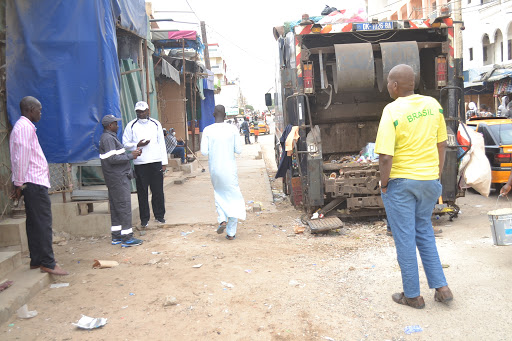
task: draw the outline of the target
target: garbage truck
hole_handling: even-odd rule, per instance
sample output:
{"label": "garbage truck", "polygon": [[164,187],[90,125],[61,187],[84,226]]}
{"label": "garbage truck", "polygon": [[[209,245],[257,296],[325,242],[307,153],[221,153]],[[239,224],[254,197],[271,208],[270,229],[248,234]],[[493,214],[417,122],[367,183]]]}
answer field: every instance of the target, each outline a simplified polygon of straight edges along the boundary
{"label": "garbage truck", "polygon": [[392,101],[387,90],[387,77],[392,67],[399,64],[409,64],[415,72],[415,93],[435,97],[442,105],[448,132],[448,143],[444,168],[441,178],[444,191],[434,212],[450,214],[450,219],[456,217],[459,210],[455,200],[465,194],[458,184],[458,146],[456,136],[459,122],[464,120],[462,59],[454,57],[455,32],[453,19],[447,16],[426,20],[403,20],[324,24],[306,22],[292,28],[274,27],[274,35],[278,46],[275,93],[265,93],[266,105],[275,107],[275,153],[278,164],[285,152],[281,139],[287,127],[296,127],[298,137],[289,153],[292,160],[283,179],[283,189],[294,205],[310,213],[317,212],[334,214],[340,218],[385,216],[379,185],[380,176],[378,161],[371,157],[383,108]]}

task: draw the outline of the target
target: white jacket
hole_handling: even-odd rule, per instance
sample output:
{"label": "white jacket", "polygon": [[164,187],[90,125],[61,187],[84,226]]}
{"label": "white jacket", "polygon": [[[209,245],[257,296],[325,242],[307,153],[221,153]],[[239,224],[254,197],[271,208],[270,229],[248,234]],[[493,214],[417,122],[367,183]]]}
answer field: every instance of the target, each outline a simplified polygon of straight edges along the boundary
{"label": "white jacket", "polygon": [[152,118],[149,118],[145,121],[137,119],[130,121],[125,128],[122,139],[125,149],[132,151],[136,149],[139,141],[144,139],[146,140],[150,140],[150,143],[142,148],[142,154],[136,159],[133,160],[135,165],[147,164],[157,162],[161,162],[163,166],[168,164],[168,161],[165,142],[162,127],[159,121]]}

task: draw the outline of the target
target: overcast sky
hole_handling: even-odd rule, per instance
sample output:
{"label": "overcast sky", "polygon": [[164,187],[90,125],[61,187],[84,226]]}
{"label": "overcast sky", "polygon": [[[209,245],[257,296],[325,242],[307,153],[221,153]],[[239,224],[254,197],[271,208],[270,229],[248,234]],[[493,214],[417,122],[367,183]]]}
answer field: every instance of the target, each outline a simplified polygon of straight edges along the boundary
{"label": "overcast sky", "polygon": [[[152,0],[153,8],[155,18],[171,18],[177,21],[194,22],[205,21],[209,45],[214,42],[219,44],[227,64],[228,70],[228,79],[239,78],[242,91],[250,104],[259,109],[265,109],[264,94],[274,87],[275,59],[277,45],[273,35],[273,27],[282,25],[286,21],[299,20],[304,12],[312,16],[320,15],[326,4],[340,9],[344,8],[342,3],[353,3],[359,1],[336,1],[327,3],[309,0],[259,0],[254,1],[240,0]],[[196,30],[200,35],[200,29],[198,25],[167,23],[160,22],[159,27],[167,29],[183,29]],[[159,11],[190,11],[190,6],[196,14],[180,13],[159,13]]]}

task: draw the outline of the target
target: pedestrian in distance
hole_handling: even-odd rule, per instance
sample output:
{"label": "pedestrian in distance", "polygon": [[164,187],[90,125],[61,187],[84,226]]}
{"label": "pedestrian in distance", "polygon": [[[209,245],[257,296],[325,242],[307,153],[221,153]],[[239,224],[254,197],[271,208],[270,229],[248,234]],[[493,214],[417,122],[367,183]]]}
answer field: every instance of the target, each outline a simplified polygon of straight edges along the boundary
{"label": "pedestrian in distance", "polygon": [[148,143],[141,141],[137,144],[137,149],[128,154],[117,136],[118,128],[118,121],[122,120],[112,115],[105,115],[102,120],[104,131],[100,138],[99,150],[102,170],[107,188],[111,215],[111,227],[112,245],[120,244],[124,247],[128,247],[141,245],[143,241],[133,237],[132,222],[131,199],[131,181],[133,174],[130,161],[138,158],[142,152],[141,148]]}
{"label": "pedestrian in distance", "polygon": [[437,249],[431,219],[434,205],[443,192],[440,180],[444,163],[447,135],[442,106],[432,97],[414,94],[414,71],[410,66],[402,64],[391,69],[387,81],[387,87],[391,98],[395,100],[384,108],[377,134],[375,152],[379,154],[379,163],[381,178],[381,194],[395,243],[397,259],[401,269],[403,292],[391,295],[394,302],[416,308],[424,308],[425,302],[420,293],[420,288],[416,248],[418,249],[430,288],[435,290],[434,297],[436,301],[446,303],[454,298],[447,284]]}
{"label": "pedestrian in distance", "polygon": [[31,96],[26,96],[21,100],[20,105],[21,116],[15,124],[10,136],[10,150],[12,178],[14,188],[10,197],[18,201],[23,194],[26,214],[26,229],[30,259],[30,269],[37,269],[55,275],[68,275],[68,272],[61,268],[55,261],[52,243],[52,218],[51,203],[48,191],[50,187],[49,170],[48,163],[37,138],[35,125],[42,117],[42,106],[38,99]]}
{"label": "pedestrian in distance", "polygon": [[468,110],[466,113],[466,120],[469,120],[473,118],[478,117],[478,112],[476,104],[474,102],[470,102],[468,105]]}
{"label": "pedestrian in distance", "polygon": [[479,116],[482,117],[492,117],[494,116],[492,112],[490,112],[490,107],[485,104],[481,104],[480,107],[480,111]]}
{"label": "pedestrian in distance", "polygon": [[132,151],[136,149],[139,141],[148,142],[143,147],[143,153],[134,161],[135,175],[141,225],[142,229],[147,228],[150,217],[150,212],[148,200],[148,187],[151,189],[152,197],[151,201],[153,213],[156,221],[160,223],[165,223],[165,203],[163,187],[163,175],[165,171],[168,160],[165,141],[163,133],[163,129],[159,121],[149,117],[149,108],[146,102],[141,101],[136,103],[135,108],[137,118],[129,122],[125,128],[122,140],[124,146],[127,150]]}
{"label": "pedestrian in distance", "polygon": [[255,139],[255,143],[258,143],[259,132],[259,128],[258,121],[254,121],[253,124],[253,131]]}
{"label": "pedestrian in distance", "polygon": [[249,120],[246,116],[244,119],[244,121],[241,125],[241,129],[243,134],[244,134],[245,140],[245,144],[251,144],[250,139],[250,133]]}
{"label": "pedestrian in distance", "polygon": [[225,115],[225,107],[221,105],[216,105],[214,111],[215,123],[205,128],[203,132],[201,143],[201,153],[208,156],[211,181],[214,188],[214,195],[218,218],[218,224],[217,233],[222,234],[226,228],[226,239],[233,240],[236,235],[238,219],[245,220],[246,216],[245,203],[239,187],[235,154],[240,154],[242,149],[237,128],[230,124],[224,123]]}

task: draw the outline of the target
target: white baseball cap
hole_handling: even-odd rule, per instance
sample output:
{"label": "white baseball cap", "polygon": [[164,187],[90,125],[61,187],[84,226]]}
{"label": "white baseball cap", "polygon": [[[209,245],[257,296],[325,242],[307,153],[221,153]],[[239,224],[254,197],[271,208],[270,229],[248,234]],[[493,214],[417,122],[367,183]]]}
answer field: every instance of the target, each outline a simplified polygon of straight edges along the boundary
{"label": "white baseball cap", "polygon": [[140,101],[135,104],[135,111],[139,110],[142,111],[143,111],[149,108],[148,104],[147,103],[143,101]]}

